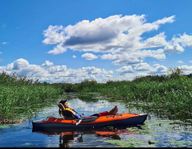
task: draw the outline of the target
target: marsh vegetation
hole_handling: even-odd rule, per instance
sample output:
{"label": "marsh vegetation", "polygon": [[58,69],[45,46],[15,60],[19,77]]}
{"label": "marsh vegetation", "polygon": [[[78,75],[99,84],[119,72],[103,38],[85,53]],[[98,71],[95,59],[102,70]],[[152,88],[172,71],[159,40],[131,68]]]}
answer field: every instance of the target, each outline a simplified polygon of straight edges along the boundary
{"label": "marsh vegetation", "polygon": [[94,100],[98,100],[98,95],[108,100],[113,101],[124,101],[126,104],[131,103],[135,106],[139,107],[147,111],[152,111],[161,116],[167,117],[171,119],[177,119],[186,120],[191,119],[192,115],[192,79],[191,75],[182,75],[181,69],[175,68],[177,69],[172,69],[170,75],[158,76],[148,76],[137,78],[132,81],[109,81],[106,83],[98,83],[92,79],[91,81],[87,80],[78,84],[70,85],[72,84],[63,84],[61,85],[64,90],[68,92],[70,91],[77,92],[79,98],[87,101]]}
{"label": "marsh vegetation", "polygon": [[65,93],[70,93],[72,92],[76,94],[78,98],[87,101],[96,101],[99,99],[104,99],[110,101],[123,101],[127,105],[131,106],[131,105],[141,109],[147,112],[153,112],[162,117],[166,117],[170,119],[190,120],[192,116],[192,75],[182,75],[181,69],[172,69],[170,75],[152,76],[148,76],[137,78],[132,81],[109,81],[105,83],[99,83],[94,80],[86,80],[80,83],[73,84],[67,83],[60,83],[54,84],[42,83],[28,79],[24,77],[19,77],[15,75],[10,76],[4,73],[0,74],[0,123],[7,123],[16,122],[13,120],[20,119],[24,116],[32,114],[39,109],[45,106],[49,106],[51,102],[52,103],[56,103],[58,98],[65,95]]}
{"label": "marsh vegetation", "polygon": [[1,73],[0,76],[0,123],[15,123],[20,121],[23,117],[31,115],[36,111],[42,107],[47,106],[57,98],[62,95],[62,90],[53,85],[46,84],[40,83],[36,81],[31,80],[24,77],[18,77],[15,75],[10,76],[5,73]]}

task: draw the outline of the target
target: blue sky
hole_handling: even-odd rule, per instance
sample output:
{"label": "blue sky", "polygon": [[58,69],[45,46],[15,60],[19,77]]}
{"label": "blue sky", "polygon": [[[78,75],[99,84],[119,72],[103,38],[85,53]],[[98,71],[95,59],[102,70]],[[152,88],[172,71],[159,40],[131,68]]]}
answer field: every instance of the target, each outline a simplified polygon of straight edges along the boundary
{"label": "blue sky", "polygon": [[[190,73],[191,69],[192,51],[191,53],[192,45],[192,22],[191,11],[192,1],[188,0],[180,1],[168,0],[160,0],[156,1],[152,0],[123,0],[119,1],[115,0],[62,0],[20,0],[16,1],[12,0],[0,0],[0,71],[6,71],[9,73],[15,72],[21,75],[25,75],[30,76],[32,73],[36,78],[40,77],[44,77],[43,81],[53,81],[58,77],[57,81],[69,82],[75,79],[72,76],[83,78],[77,81],[87,78],[95,79],[104,77],[104,80],[111,79],[129,79],[139,75],[146,75],[152,73],[165,73],[169,67],[181,66],[186,73]],[[140,31],[140,28],[148,24],[153,25],[155,21],[158,29],[144,28],[141,34],[135,35]],[[141,38],[134,43],[132,48],[128,48],[125,44],[133,41],[123,41],[126,39],[132,39]],[[159,34],[162,36],[155,39],[149,43],[145,43],[142,48],[138,45]],[[50,66],[41,68],[44,62],[48,62],[55,71],[54,76],[50,74]],[[49,52],[58,46],[64,48],[64,52]],[[108,21],[111,16],[113,21],[120,22],[113,30],[113,22]],[[134,19],[141,23],[136,29]],[[131,29],[136,30],[130,37],[129,33]],[[89,20],[83,27],[82,20]],[[98,22],[92,22],[99,18],[103,18]],[[60,66],[68,68],[61,71]],[[50,29],[47,37],[44,33]],[[82,66],[87,71],[82,73]],[[76,76],[72,73],[78,73],[82,75]],[[66,30],[71,24],[72,29]],[[13,67],[19,64],[18,69]],[[60,74],[61,72],[66,73],[64,76]],[[117,55],[121,50],[123,54]],[[158,20],[162,22],[166,22],[158,24]],[[56,31],[52,28],[49,26],[55,27]],[[115,47],[120,47],[125,49],[119,49]],[[61,36],[62,40],[56,37]],[[106,58],[106,54],[111,57]],[[62,77],[71,79],[61,79]],[[149,50],[144,52],[141,50]],[[104,75],[111,76],[109,78]],[[123,33],[128,31],[128,34]],[[80,26],[78,22],[82,23]],[[123,20],[126,22],[124,25]],[[123,24],[122,28],[119,27]],[[130,63],[131,60],[134,64]],[[101,29],[103,26],[104,30]]]}

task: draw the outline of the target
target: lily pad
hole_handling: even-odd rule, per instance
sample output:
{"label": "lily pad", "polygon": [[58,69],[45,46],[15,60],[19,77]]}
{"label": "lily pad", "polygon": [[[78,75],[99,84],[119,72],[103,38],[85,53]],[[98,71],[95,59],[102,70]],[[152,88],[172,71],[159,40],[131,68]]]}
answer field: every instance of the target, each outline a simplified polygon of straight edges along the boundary
{"label": "lily pad", "polygon": [[[134,138],[130,138],[127,140],[107,140],[104,142],[110,143],[116,145],[120,147],[154,147],[154,143],[149,143],[142,140],[141,140]],[[150,141],[153,142],[155,141]]]}

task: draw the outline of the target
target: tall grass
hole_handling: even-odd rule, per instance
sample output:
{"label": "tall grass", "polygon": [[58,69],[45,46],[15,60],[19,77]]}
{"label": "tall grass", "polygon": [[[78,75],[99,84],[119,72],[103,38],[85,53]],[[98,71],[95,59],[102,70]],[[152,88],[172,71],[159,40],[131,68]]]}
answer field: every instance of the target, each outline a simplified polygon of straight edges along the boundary
{"label": "tall grass", "polygon": [[53,102],[63,93],[61,89],[56,86],[52,85],[39,83],[37,80],[35,81],[28,79],[24,77],[22,78],[15,75],[10,76],[5,73],[1,73],[0,76],[0,123],[7,123],[11,122],[11,120],[19,119],[24,115],[31,114],[35,111],[42,106],[45,106]]}
{"label": "tall grass", "polygon": [[[171,70],[173,71],[170,75],[164,76],[149,76],[138,78],[132,81],[110,81],[106,83],[97,83],[94,81],[85,81],[79,84],[74,84],[72,89],[77,91],[81,98],[82,96],[88,94],[91,99],[90,93],[98,92],[101,95],[108,97],[108,99],[116,101],[123,100],[125,103],[134,102],[140,105],[139,103],[145,103],[141,108],[148,111],[152,111],[162,116],[163,115],[166,117],[180,119],[184,120],[192,118],[192,79],[191,75],[185,76],[181,75],[181,71],[177,70]],[[83,98],[86,100],[88,98]]]}
{"label": "tall grass", "polygon": [[[36,80],[37,81],[30,80],[24,77],[22,78],[18,77],[15,75],[10,76],[5,73],[0,74],[0,122],[7,119],[9,120],[14,118],[18,118],[27,113],[31,114],[32,113],[43,106],[49,105],[52,102],[57,102],[54,100],[65,92],[77,92],[79,97],[87,101],[96,100],[97,93],[107,99],[115,101],[122,100],[127,104],[133,102],[145,110],[154,112],[162,116],[163,115],[170,118],[177,118],[184,120],[192,118],[192,75],[184,76],[179,69],[172,69],[170,74],[165,76],[149,76],[137,78],[132,81],[109,81],[106,83],[98,83],[92,79],[92,81],[86,80],[80,83],[75,84],[65,83],[56,84],[40,83]],[[139,103],[146,103],[142,104]]]}

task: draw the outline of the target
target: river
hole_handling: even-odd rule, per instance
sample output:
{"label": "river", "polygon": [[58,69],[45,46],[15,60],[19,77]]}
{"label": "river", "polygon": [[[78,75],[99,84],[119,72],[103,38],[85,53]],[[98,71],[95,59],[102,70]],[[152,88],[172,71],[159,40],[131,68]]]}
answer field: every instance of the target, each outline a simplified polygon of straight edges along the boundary
{"label": "river", "polygon": [[[126,147],[192,147],[192,125],[178,120],[171,120],[164,118],[155,116],[153,113],[148,113],[149,115],[143,126],[139,127],[130,127],[126,129],[120,130],[111,130],[80,132],[65,132],[58,134],[49,134],[34,132],[32,132],[32,121],[37,120],[44,119],[51,116],[59,117],[57,104],[43,109],[39,112],[33,117],[27,120],[20,124],[7,125],[3,127],[0,127],[0,147],[119,147],[117,146]],[[76,98],[73,99],[69,100],[69,105],[74,108],[81,114],[88,115],[103,111],[110,110],[113,106],[117,105],[119,109],[119,113],[125,112],[138,113],[143,113],[143,111],[136,108],[129,108],[123,103],[115,102],[111,102],[104,100],[100,100],[96,102],[86,102]]]}

